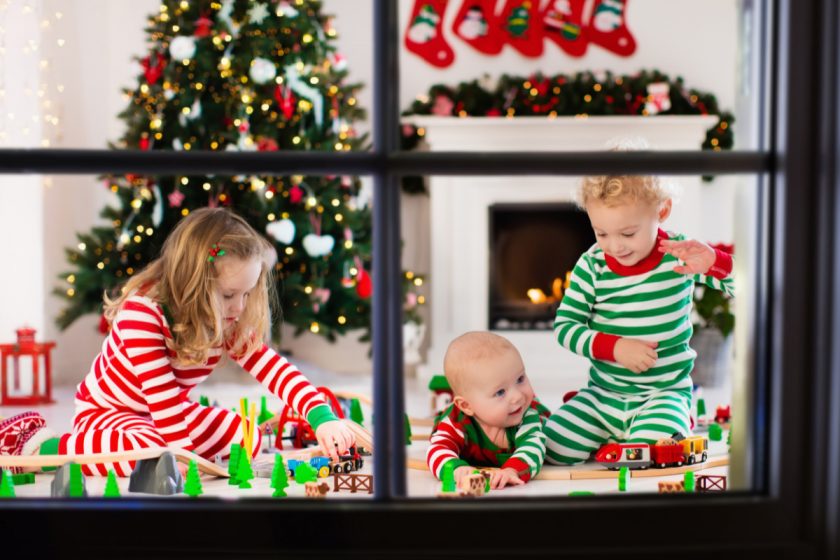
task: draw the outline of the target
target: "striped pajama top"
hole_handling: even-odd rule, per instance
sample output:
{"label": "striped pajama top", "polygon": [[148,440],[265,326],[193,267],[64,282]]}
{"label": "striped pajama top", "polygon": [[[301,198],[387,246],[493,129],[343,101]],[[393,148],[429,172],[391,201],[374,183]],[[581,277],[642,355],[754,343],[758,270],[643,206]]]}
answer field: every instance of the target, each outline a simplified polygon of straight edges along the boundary
{"label": "striped pajama top", "polygon": [[[208,377],[222,357],[222,348],[212,348],[206,363],[189,366],[173,365],[175,354],[165,343],[173,338],[161,305],[147,297],[134,294],[127,299],[112,322],[112,327],[90,371],[79,385],[76,394],[77,415],[87,409],[95,408],[137,413],[150,416],[156,429],[170,446],[193,450],[193,443],[189,437],[183,409],[192,389]],[[293,365],[264,343],[260,349],[235,360],[271,392],[307,419],[314,429],[326,421],[336,419],[325,399]]]}
{"label": "striped pajama top", "polygon": [[510,448],[501,449],[490,440],[473,417],[465,414],[453,404],[439,416],[430,439],[430,445],[427,451],[427,463],[432,473],[440,480],[445,463],[455,461],[455,468],[462,466],[485,466],[515,469],[523,481],[527,481],[538,474],[543,464],[545,453],[545,435],[541,427],[549,411],[535,399],[526,410],[521,423],[505,429]]}
{"label": "striped pajama top", "polygon": [[[579,258],[572,272],[570,284],[557,310],[554,325],[555,338],[563,347],[591,360],[590,384],[618,393],[645,396],[660,390],[691,388],[690,374],[697,353],[688,345],[693,331],[691,316],[695,283],[733,295],[732,257],[716,248],[716,262],[707,274],[685,275],[672,271],[680,262],[676,257],[658,251],[661,239],[684,240],[684,235],[670,234],[660,230],[655,248],[642,262],[632,267],[624,267],[608,256],[595,244]],[[656,342],[658,358],[652,368],[638,375],[614,361],[613,348],[621,336]]]}

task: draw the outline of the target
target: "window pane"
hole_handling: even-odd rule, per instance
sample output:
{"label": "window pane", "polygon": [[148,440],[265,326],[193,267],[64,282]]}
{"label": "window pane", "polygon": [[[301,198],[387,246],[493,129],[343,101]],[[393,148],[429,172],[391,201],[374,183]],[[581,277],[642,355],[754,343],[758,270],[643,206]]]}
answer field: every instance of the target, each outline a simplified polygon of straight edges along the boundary
{"label": "window pane", "polygon": [[[406,253],[425,256],[415,266],[428,272],[428,338],[406,336],[406,359],[410,375],[406,382],[406,405],[411,421],[412,445],[408,448],[410,497],[434,496],[442,484],[429,472],[429,461],[436,470],[457,455],[473,466],[525,466],[517,461],[506,463],[513,449],[528,449],[527,440],[516,440],[516,427],[527,421],[520,406],[533,394],[546,409],[549,461],[534,481],[500,493],[496,496],[561,495],[588,490],[599,494],[620,492],[613,467],[630,466],[632,477],[629,492],[658,492],[658,482],[683,480],[685,467],[664,476],[651,462],[673,467],[689,461],[708,466],[695,475],[727,476],[727,490],[756,490],[746,466],[759,442],[753,441],[754,386],[764,373],[754,369],[755,301],[758,279],[760,177],[736,175],[705,179],[700,176],[591,178],[590,213],[577,207],[581,177],[516,177],[426,176],[430,196],[405,197],[403,226],[431,233],[407,237]],[[706,243],[697,265],[708,273],[693,278],[673,270],[679,261],[654,250],[660,225],[664,236]],[[604,449],[600,465],[594,455],[607,442],[655,444],[679,430],[676,445],[632,448],[639,457],[617,460],[628,448]],[[633,362],[626,343],[657,342],[648,362]],[[736,254],[731,275],[715,271],[729,260],[712,249]],[[624,189],[624,194],[600,203],[598,189]],[[452,429],[439,428],[431,456],[429,439],[436,417]],[[523,367],[534,392],[521,389]],[[409,360],[413,343],[420,347],[419,355]],[[736,435],[730,450],[729,433],[734,422]],[[643,193],[655,193],[655,202],[645,201]],[[465,399],[453,406],[453,394]],[[518,456],[531,466],[526,452]]]}
{"label": "window pane", "polygon": [[[340,2],[301,2],[265,3],[163,0],[145,0],[127,3],[39,0],[25,4],[13,3],[0,7],[0,25],[4,39],[0,79],[2,119],[0,145],[8,147],[121,148],[148,150],[214,150],[254,151],[291,150],[343,151],[369,149],[367,111],[370,107],[370,49],[365,50],[370,24],[363,14],[355,15]],[[333,8],[347,14],[337,18]]]}
{"label": "window pane", "polygon": [[[600,3],[580,2],[400,2],[401,59],[400,107],[403,112],[438,117],[532,117],[537,120],[581,116],[639,116],[710,115],[724,120],[711,119],[691,148],[752,150],[760,147],[758,129],[762,101],[761,64],[760,14],[765,3],[717,1],[706,4],[702,13],[693,13],[690,26],[685,19],[687,4],[665,0],[651,0],[637,3],[618,2],[608,7]],[[569,146],[548,145],[537,137],[514,137],[514,149],[504,142],[516,133],[493,137],[492,150],[582,149],[574,144],[578,138],[558,128],[558,136],[569,136]],[[415,131],[404,127],[402,147],[410,151],[421,139]],[[707,40],[710,29],[721,31],[714,41]]]}
{"label": "window pane", "polygon": [[[221,320],[225,342],[235,345],[237,328],[260,334],[261,321],[272,320],[269,345],[298,368],[316,389],[321,387],[335,414],[372,428],[372,366],[369,354],[372,258],[371,179],[348,176],[149,176],[132,174],[105,178],[86,176],[5,176],[0,184],[0,235],[16,241],[8,257],[20,273],[3,275],[0,286],[2,344],[14,345],[21,327],[34,327],[37,342],[52,342],[51,392],[48,396],[43,362],[35,384],[32,360],[24,356],[4,381],[0,417],[8,418],[24,410],[39,411],[57,434],[75,433],[58,451],[104,451],[117,440],[122,447],[162,445],[168,419],[155,418],[155,387],[165,386],[168,358],[196,353],[198,365],[176,363],[173,390],[183,399],[173,417],[182,418],[188,439],[164,441],[180,448],[191,442],[199,454],[211,461],[241,440],[241,398],[247,399],[260,423],[280,424],[282,452],[300,453],[301,444],[314,451],[312,426],[326,420],[305,403],[311,398],[298,391],[293,372],[269,352],[262,358],[237,364],[222,356],[213,325]],[[277,434],[257,435],[265,451],[255,457],[253,489],[241,491],[224,479],[202,478],[205,496],[269,497]],[[123,423],[134,417],[151,433],[114,434],[73,423],[77,400],[90,402],[95,411],[121,411]],[[135,313],[134,319],[118,314],[109,325],[102,315],[103,292],[115,299],[127,280],[131,288],[149,295],[134,301],[149,313]],[[321,477],[341,467],[341,474],[374,472],[369,447],[334,464],[316,456],[312,459]],[[165,340],[172,333],[155,382],[141,375],[145,362],[126,349],[132,339],[145,348]],[[157,275],[137,284],[167,238],[173,239],[165,265],[171,296],[156,295]],[[226,208],[246,219],[259,238],[197,213],[207,207]],[[35,485],[20,485],[17,496],[49,496],[53,474],[38,474]],[[279,307],[270,306],[260,284],[263,261],[272,269]],[[181,242],[175,242],[171,232],[185,215],[197,220]],[[88,476],[88,495],[102,496],[106,478]],[[254,240],[268,240],[266,259],[236,258],[260,247]],[[305,489],[290,479],[289,496],[302,498]],[[360,493],[341,492],[341,497],[372,497],[362,488]],[[128,478],[120,478],[119,489],[127,496]],[[346,484],[367,484],[366,479],[347,479]],[[39,402],[49,397],[56,402],[47,406]],[[297,408],[287,410],[283,399]]]}

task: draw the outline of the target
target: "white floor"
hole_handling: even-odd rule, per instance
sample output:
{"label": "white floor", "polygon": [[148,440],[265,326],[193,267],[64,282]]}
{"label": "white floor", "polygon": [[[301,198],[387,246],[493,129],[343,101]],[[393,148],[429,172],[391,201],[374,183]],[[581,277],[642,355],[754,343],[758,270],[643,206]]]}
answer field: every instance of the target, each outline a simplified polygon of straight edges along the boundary
{"label": "white floor", "polygon": [[[240,397],[247,397],[250,401],[259,403],[261,396],[266,396],[270,411],[280,411],[281,402],[266,392],[258,383],[245,374],[234,382],[212,383],[212,379],[196,389],[191,396],[196,400],[203,394],[212,402],[228,408],[238,407]],[[538,478],[525,485],[492,492],[496,496],[567,495],[571,492],[587,491],[599,494],[618,493],[618,484],[615,478],[575,480],[542,480]],[[372,395],[371,377],[340,376],[303,364],[298,364],[316,386],[325,385],[336,391],[344,391]],[[59,433],[69,431],[73,414],[73,399],[74,387],[57,387],[54,393],[56,404],[36,407],[52,428]],[[227,480],[202,477],[204,496],[231,499],[239,497],[268,497],[273,492],[266,477],[252,480],[252,489],[243,490],[229,485]],[[430,394],[426,387],[412,378],[406,381],[406,410],[411,417],[425,418],[430,416]],[[439,491],[440,483],[428,471],[410,468],[407,472],[407,488],[410,497],[432,497]],[[19,497],[50,496],[51,474],[38,474],[35,484],[18,486],[15,493]],[[663,477],[630,478],[628,492],[656,492],[659,480],[682,480],[682,474]],[[707,410],[713,413],[717,404],[728,404],[728,391],[724,388],[705,392]],[[414,441],[407,448],[407,458],[424,461],[427,441]],[[89,496],[102,496],[105,478],[90,477],[85,480]],[[538,395],[551,409],[560,405],[565,387],[556,393]],[[710,442],[711,458],[727,456],[725,432],[723,442]],[[303,487],[291,481],[286,492],[291,498],[304,496]],[[339,494],[329,493],[327,497],[355,498],[364,499],[370,495],[343,491]],[[0,417],[6,417],[27,409],[14,407],[0,407]],[[727,475],[728,467],[716,467],[703,470],[702,474]],[[372,473],[372,460],[376,459],[376,454],[368,458],[361,472]],[[430,427],[412,427],[414,436],[429,433]],[[127,495],[128,479],[119,479],[121,494]],[[370,408],[362,405],[368,428],[371,415]],[[592,470],[604,469],[599,464],[588,464],[581,468]],[[562,467],[545,467],[546,473]],[[270,461],[271,455],[265,454],[265,460]],[[332,477],[327,480],[332,488]]]}

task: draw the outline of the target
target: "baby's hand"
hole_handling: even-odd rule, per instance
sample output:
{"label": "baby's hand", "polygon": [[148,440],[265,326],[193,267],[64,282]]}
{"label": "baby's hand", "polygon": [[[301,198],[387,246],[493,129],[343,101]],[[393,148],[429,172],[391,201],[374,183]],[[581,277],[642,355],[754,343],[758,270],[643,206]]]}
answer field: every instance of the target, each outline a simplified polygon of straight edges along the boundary
{"label": "baby's hand", "polygon": [[614,349],[614,355],[617,362],[626,368],[637,374],[648,370],[654,365],[658,357],[655,349],[658,343],[629,338],[620,338],[616,343]]}
{"label": "baby's hand", "polygon": [[333,461],[338,461],[340,454],[346,454],[349,447],[353,445],[355,441],[355,437],[352,431],[341,421],[336,420],[325,422],[318,427],[315,434],[320,447]]}
{"label": "baby's hand", "polygon": [[716,254],[713,248],[706,244],[696,240],[675,241],[671,240],[661,240],[660,251],[671,255],[683,261],[684,265],[675,266],[673,270],[678,273],[685,274],[706,274],[714,264],[716,259]]}
{"label": "baby's hand", "polygon": [[453,472],[454,477],[456,485],[457,486],[462,478],[471,474],[476,468],[469,466],[462,466],[456,468]]}
{"label": "baby's hand", "polygon": [[491,489],[501,489],[508,485],[521,485],[525,483],[519,476],[516,470],[512,468],[504,468],[492,471],[490,482]]}

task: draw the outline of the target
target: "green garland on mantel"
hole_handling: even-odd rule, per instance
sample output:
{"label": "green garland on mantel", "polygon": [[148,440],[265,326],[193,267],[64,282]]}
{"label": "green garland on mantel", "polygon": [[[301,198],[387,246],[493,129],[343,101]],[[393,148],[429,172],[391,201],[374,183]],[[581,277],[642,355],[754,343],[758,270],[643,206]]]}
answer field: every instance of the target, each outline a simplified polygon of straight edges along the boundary
{"label": "green garland on mantel", "polygon": [[[649,98],[648,86],[652,84],[667,84],[670,106],[656,115],[718,115],[720,121],[708,130],[701,148],[718,151],[731,149],[734,141],[732,125],[735,119],[732,113],[721,111],[713,94],[685,87],[682,77],[671,78],[655,69],[628,75],[615,75],[610,72],[599,74],[588,71],[572,75],[558,74],[550,77],[537,73],[527,77],[503,75],[494,86],[487,84],[487,79],[462,82],[455,87],[442,84],[433,85],[426,95],[418,97],[402,115],[432,115],[464,117],[568,116],[647,115],[646,103]],[[422,139],[422,131],[410,124],[404,124],[401,131],[401,149],[414,150]],[[426,192],[423,177],[403,177],[403,190],[410,193]]]}

